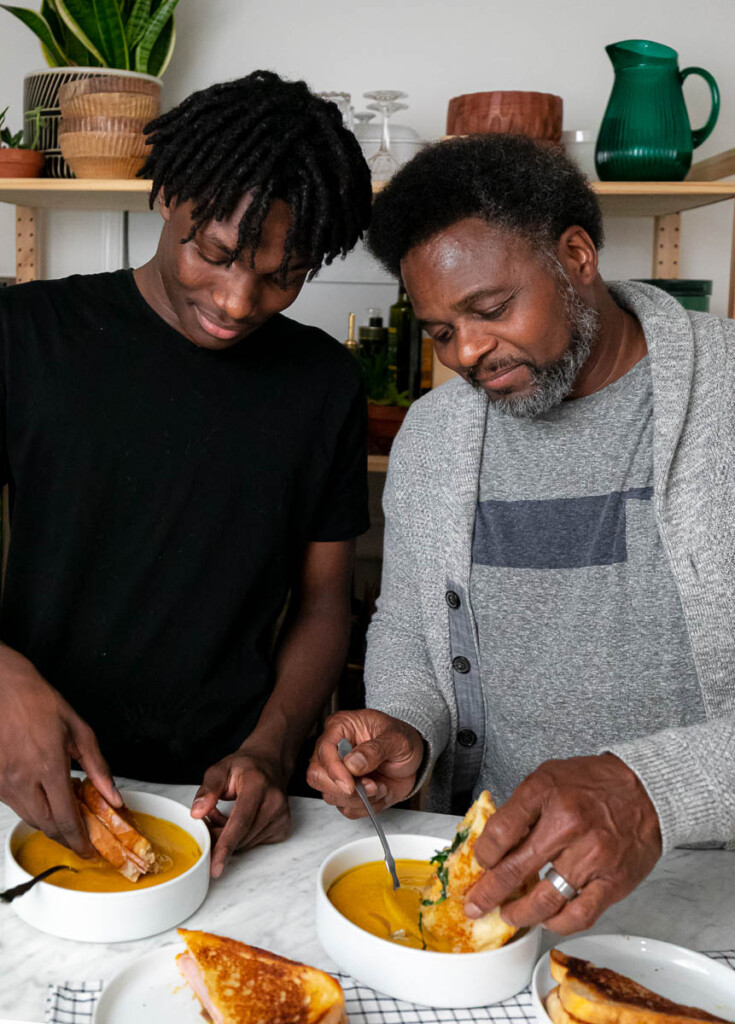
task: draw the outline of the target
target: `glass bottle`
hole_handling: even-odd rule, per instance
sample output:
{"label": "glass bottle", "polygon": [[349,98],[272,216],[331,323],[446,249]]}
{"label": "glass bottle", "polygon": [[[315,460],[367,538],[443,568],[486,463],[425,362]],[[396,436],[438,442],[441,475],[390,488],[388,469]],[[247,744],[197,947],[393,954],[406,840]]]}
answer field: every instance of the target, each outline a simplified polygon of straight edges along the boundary
{"label": "glass bottle", "polygon": [[410,398],[418,398],[421,392],[421,333],[403,283],[399,281],[398,299],[390,308],[389,323],[389,365],[395,366],[396,390],[400,393],[407,392]]}
{"label": "glass bottle", "polygon": [[368,325],[360,326],[358,334],[360,349],[366,356],[372,356],[387,349],[388,337],[387,328],[383,325],[382,312],[379,308],[368,308]]}

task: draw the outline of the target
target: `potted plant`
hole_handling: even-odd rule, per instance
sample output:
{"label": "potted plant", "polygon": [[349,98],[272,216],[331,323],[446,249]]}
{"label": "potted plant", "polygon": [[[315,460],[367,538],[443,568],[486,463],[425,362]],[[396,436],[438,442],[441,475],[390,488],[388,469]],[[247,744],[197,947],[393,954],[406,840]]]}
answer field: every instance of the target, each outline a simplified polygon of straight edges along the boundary
{"label": "potted plant", "polygon": [[72,177],[62,158],[58,143],[58,93],[61,86],[71,81],[102,75],[118,74],[121,80],[120,92],[126,91],[124,79],[138,78],[161,84],[160,78],[171,60],[175,42],[174,13],[178,0],[98,0],[82,3],[69,0],[42,0],[39,11],[4,4],[0,5],[24,23],[38,38],[49,68],[24,77],[24,107],[27,119],[31,109],[41,106],[46,116],[46,126],[41,135],[41,148],[47,156],[47,174],[51,177]]}
{"label": "potted plant", "polygon": [[392,443],[412,402],[408,391],[398,392],[394,375],[390,370],[387,349],[382,349],[370,354],[360,353],[359,359],[363,372],[368,402],[368,454],[389,455]]}
{"label": "potted plant", "polygon": [[40,108],[30,112],[33,117],[35,128],[34,136],[30,144],[24,141],[25,132],[21,130],[14,134],[5,123],[5,118],[9,108],[7,106],[0,114],[0,178],[7,178],[38,177],[42,172],[44,165],[44,154],[36,149],[43,120],[41,116]]}

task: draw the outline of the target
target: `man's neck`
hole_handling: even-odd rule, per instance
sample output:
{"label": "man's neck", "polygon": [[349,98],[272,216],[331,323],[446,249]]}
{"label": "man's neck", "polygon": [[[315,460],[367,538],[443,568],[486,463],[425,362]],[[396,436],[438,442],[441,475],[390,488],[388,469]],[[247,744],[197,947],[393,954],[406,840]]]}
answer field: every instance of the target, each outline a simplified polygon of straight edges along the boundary
{"label": "man's neck", "polygon": [[644,332],[637,319],[617,304],[601,279],[597,280],[594,305],[600,317],[600,329],[597,341],[575,384],[574,390],[569,397],[573,399],[587,396],[603,389],[624,375],[647,354],[647,346]]}

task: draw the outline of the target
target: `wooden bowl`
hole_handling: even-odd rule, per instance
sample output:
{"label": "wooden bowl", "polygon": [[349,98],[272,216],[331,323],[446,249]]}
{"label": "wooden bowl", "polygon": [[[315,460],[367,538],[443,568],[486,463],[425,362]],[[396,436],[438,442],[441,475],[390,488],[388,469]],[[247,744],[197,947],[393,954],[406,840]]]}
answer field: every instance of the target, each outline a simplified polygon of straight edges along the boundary
{"label": "wooden bowl", "polygon": [[104,116],[113,117],[127,117],[141,120],[144,124],[158,116],[160,112],[160,98],[146,94],[119,92],[104,92],[100,93],[83,93],[66,99],[61,107],[62,117],[67,118]]}
{"label": "wooden bowl", "polygon": [[448,106],[447,121],[447,135],[461,135],[491,133],[509,133],[525,135],[529,137],[558,143],[561,139],[563,111],[563,99],[553,94],[519,91],[494,91],[459,95],[451,99]]}

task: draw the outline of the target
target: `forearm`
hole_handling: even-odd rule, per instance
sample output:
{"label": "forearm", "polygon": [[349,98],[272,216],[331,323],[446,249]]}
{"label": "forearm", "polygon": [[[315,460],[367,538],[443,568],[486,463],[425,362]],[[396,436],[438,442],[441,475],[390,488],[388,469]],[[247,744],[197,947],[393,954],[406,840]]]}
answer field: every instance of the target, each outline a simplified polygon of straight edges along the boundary
{"label": "forearm", "polygon": [[659,816],[664,854],[677,845],[704,842],[719,842],[731,847],[735,847],[735,716],[729,716],[693,726],[666,730],[629,742],[614,744],[607,748],[627,764],[641,780]]}
{"label": "forearm", "polygon": [[256,727],[240,748],[279,759],[288,778],[292,772],[296,756],[310,730],[334,691],[346,659],[349,640],[349,607],[346,601],[344,607],[298,612],[276,652],[276,682],[272,693],[262,712]]}

